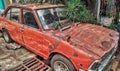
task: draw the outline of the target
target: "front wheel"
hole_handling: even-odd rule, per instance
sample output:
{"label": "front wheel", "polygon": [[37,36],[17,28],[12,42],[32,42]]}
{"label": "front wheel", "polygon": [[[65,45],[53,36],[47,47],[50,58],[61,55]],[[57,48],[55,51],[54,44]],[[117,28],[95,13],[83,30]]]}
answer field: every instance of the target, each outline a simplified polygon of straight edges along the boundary
{"label": "front wheel", "polygon": [[65,57],[61,55],[58,55],[58,54],[54,56],[51,61],[51,65],[52,71],[76,71],[72,63]]}

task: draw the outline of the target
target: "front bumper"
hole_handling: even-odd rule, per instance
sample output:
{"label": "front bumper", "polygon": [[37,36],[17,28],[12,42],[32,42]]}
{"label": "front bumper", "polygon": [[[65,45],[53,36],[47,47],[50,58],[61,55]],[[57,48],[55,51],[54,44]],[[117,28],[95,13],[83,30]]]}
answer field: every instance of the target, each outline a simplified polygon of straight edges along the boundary
{"label": "front bumper", "polygon": [[102,57],[101,60],[98,60],[94,62],[93,63],[89,68],[88,71],[105,71],[106,68],[112,59],[116,52],[118,47],[118,45],[116,45],[115,48],[114,48],[109,52],[106,54],[104,54],[106,55]]}

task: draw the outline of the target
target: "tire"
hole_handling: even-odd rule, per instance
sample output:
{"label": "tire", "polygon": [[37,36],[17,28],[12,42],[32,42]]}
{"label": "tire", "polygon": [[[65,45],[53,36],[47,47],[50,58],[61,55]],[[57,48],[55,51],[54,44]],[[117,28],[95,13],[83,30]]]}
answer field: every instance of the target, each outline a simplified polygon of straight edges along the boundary
{"label": "tire", "polygon": [[72,63],[65,57],[61,55],[58,55],[58,54],[54,56],[53,57],[51,61],[51,65],[52,71],[76,71]]}
{"label": "tire", "polygon": [[12,40],[9,34],[6,30],[3,30],[3,35],[5,42],[10,43],[12,42]]}

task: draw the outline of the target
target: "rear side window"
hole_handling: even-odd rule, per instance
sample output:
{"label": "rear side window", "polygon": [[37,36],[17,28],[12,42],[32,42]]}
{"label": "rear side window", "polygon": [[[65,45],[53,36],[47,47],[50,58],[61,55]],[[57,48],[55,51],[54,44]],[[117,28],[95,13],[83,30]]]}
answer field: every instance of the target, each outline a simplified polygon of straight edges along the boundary
{"label": "rear side window", "polygon": [[6,15],[6,18],[15,22],[19,22],[20,10],[19,8],[13,8],[9,9]]}
{"label": "rear side window", "polygon": [[22,15],[22,23],[27,26],[34,28],[38,28],[37,29],[39,28],[37,23],[32,12],[27,10],[23,10]]}

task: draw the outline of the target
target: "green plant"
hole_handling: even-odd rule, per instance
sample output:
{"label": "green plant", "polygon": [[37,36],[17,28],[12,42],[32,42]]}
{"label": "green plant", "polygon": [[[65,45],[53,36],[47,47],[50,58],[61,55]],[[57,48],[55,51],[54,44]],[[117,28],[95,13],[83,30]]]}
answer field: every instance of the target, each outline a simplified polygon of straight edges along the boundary
{"label": "green plant", "polygon": [[55,29],[57,29],[58,27],[59,31],[62,27],[62,25],[59,21],[55,21],[54,25],[55,23]]}
{"label": "green plant", "polygon": [[66,1],[67,8],[68,16],[74,23],[74,21],[87,22],[93,22],[91,23],[96,22],[94,20],[95,18],[91,15],[90,14],[86,7],[83,3],[83,1],[79,0],[68,0],[70,1]]}

